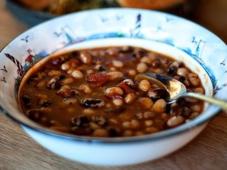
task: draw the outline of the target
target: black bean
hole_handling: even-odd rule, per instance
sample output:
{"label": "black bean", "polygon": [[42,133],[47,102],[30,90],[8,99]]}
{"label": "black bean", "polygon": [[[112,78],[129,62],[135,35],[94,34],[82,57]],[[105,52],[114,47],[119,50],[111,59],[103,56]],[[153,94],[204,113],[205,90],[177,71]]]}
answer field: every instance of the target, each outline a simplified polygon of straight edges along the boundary
{"label": "black bean", "polygon": [[50,120],[46,117],[43,116],[40,121],[42,124],[42,125],[47,126],[48,126],[48,127],[52,125]]}
{"label": "black bean", "polygon": [[135,52],[136,58],[141,58],[147,55],[147,51],[146,51],[142,49],[135,49]]}
{"label": "black bean", "polygon": [[176,108],[178,107],[174,106],[175,107],[171,106],[170,111],[167,113],[172,116],[178,115],[179,111],[180,110]]}
{"label": "black bean", "polygon": [[40,73],[36,73],[38,74],[33,75],[29,78],[28,83],[36,82],[39,81],[47,75],[43,72]]}
{"label": "black bean", "polygon": [[107,71],[107,68],[105,66],[101,65],[99,65],[97,69],[99,72]]}
{"label": "black bean", "polygon": [[59,89],[61,86],[59,79],[60,81],[60,77],[54,77],[52,78],[51,78],[47,84],[47,88],[52,89]]}
{"label": "black bean", "polygon": [[186,79],[184,76],[175,75],[173,78],[180,81],[180,82],[185,83]]}
{"label": "black bean", "polygon": [[111,126],[108,130],[108,133],[110,137],[115,137],[119,136],[120,131],[118,131],[120,130],[112,127]]}
{"label": "black bean", "polygon": [[89,98],[82,100],[81,104],[83,104],[81,105],[87,108],[95,108],[104,106],[104,104],[105,104],[103,100],[99,99]]}
{"label": "black bean", "polygon": [[37,80],[37,77],[35,75],[31,76],[28,80],[27,83],[30,84]]}
{"label": "black bean", "polygon": [[29,96],[25,95],[23,95],[21,99],[23,103],[23,104],[26,108],[30,108],[31,106],[31,100]]}
{"label": "black bean", "polygon": [[73,117],[71,121],[73,128],[74,126],[79,127],[87,127],[88,126],[90,121],[88,117],[86,116],[80,116],[78,117]]}
{"label": "black bean", "polygon": [[47,107],[51,105],[52,104],[49,100],[45,99],[41,99],[39,102],[39,105],[42,107]]}
{"label": "black bean", "polygon": [[171,104],[167,104],[166,107],[166,113],[170,113],[171,111]]}
{"label": "black bean", "polygon": [[67,98],[73,97],[77,95],[78,97],[80,95],[78,90],[76,89],[71,89],[71,87],[67,86],[62,86],[57,92],[56,94],[62,97]]}
{"label": "black bean", "polygon": [[73,134],[82,136],[86,136],[91,135],[92,131],[90,128],[79,128],[75,126],[76,127],[72,127],[71,130]]}
{"label": "black bean", "polygon": [[62,80],[66,78],[66,76],[62,74],[62,75],[59,76],[59,80]]}
{"label": "black bean", "polygon": [[177,73],[177,69],[179,69],[175,66],[171,66],[167,69],[167,73],[170,75],[175,75]]}
{"label": "black bean", "polygon": [[151,90],[148,92],[148,97],[149,97],[154,101],[155,101],[161,98],[166,99],[170,98],[169,97],[169,93],[164,89],[158,88],[157,89]]}
{"label": "black bean", "polygon": [[156,68],[160,66],[161,64],[161,63],[160,59],[156,59],[152,61],[151,66],[154,68]]}
{"label": "black bean", "polygon": [[184,67],[185,66],[183,62],[178,62],[179,66],[180,67]]}
{"label": "black bean", "polygon": [[179,79],[178,80],[183,83],[185,82],[186,78],[183,76],[179,76]]}
{"label": "black bean", "polygon": [[176,101],[179,106],[183,106],[187,105],[188,101],[187,103],[186,99],[182,98],[180,98]]}
{"label": "black bean", "polygon": [[188,107],[183,107],[180,112],[180,116],[181,115],[184,117],[189,117],[192,112],[192,110]]}
{"label": "black bean", "polygon": [[41,110],[37,109],[30,109],[32,110],[28,110],[26,113],[26,114],[31,120],[39,122],[41,119],[43,115],[43,112]]}
{"label": "black bean", "polygon": [[126,79],[122,81],[124,83],[128,85],[128,86],[133,88],[134,86],[135,88],[135,84],[132,79]]}
{"label": "black bean", "polygon": [[71,91],[71,96],[79,95],[78,96],[80,95],[78,90],[76,89],[71,89],[70,93]]}

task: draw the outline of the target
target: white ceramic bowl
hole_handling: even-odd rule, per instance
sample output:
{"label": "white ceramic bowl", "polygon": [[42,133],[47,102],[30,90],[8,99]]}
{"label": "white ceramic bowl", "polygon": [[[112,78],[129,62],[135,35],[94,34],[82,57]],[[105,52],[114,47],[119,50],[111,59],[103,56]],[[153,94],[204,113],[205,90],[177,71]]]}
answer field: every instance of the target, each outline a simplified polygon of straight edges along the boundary
{"label": "white ceramic bowl", "polygon": [[18,108],[16,98],[18,85],[21,77],[28,68],[38,61],[46,56],[76,49],[109,46],[131,45],[148,49],[162,53],[184,62],[188,67],[197,72],[205,89],[207,95],[215,95],[216,98],[227,99],[227,56],[227,50],[225,44],[217,37],[207,30],[189,21],[168,14],[143,10],[127,9],[107,9],[105,10],[96,10],[67,15],[47,22],[37,26],[27,31],[19,36],[3,49],[0,55],[0,104],[4,113],[19,123],[27,134],[44,147],[53,152],[66,158],[90,164],[114,166],[134,164],[156,159],[166,155],[180,148],[189,142],[199,134],[205,127],[209,119],[215,116],[219,109],[211,105],[207,105],[202,114],[192,121],[186,123],[176,128],[145,136],[125,138],[95,138],[75,136],[52,131],[37,124],[31,121],[21,113]]}

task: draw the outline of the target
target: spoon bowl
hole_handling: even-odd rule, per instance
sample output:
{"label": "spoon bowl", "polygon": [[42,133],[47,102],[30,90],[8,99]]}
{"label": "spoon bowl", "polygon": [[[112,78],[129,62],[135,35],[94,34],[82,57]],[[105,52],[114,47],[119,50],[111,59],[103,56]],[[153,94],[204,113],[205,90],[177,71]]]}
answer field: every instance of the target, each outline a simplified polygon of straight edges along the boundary
{"label": "spoon bowl", "polygon": [[147,79],[155,83],[166,90],[169,94],[168,98],[167,99],[169,103],[174,103],[178,98],[183,97],[192,97],[198,99],[203,100],[212,104],[214,104],[225,110],[227,110],[227,102],[211,97],[201,94],[198,93],[188,92],[184,84],[177,80],[171,77],[159,74],[149,72],[147,73],[137,75],[135,79],[138,81],[138,80]]}

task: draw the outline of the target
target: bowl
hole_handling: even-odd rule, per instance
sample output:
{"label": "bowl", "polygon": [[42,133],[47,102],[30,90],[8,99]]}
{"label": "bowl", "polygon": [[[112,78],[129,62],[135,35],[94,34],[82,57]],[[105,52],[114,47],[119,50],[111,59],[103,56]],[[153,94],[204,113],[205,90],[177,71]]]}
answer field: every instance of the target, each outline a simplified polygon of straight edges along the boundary
{"label": "bowl", "polygon": [[16,101],[18,86],[23,75],[32,65],[49,55],[56,54],[76,49],[101,47],[106,46],[113,46],[130,45],[140,47],[162,53],[184,62],[188,67],[196,72],[199,76],[205,89],[206,95],[213,95],[218,98],[226,100],[227,88],[227,52],[226,45],[215,35],[199,25],[178,17],[164,13],[152,11],[133,9],[123,9],[113,8],[111,9],[94,10],[71,14],[51,20],[32,28],[17,37],[2,50],[0,54],[0,104],[4,113],[15,121],[19,123],[23,130],[37,142],[45,148],[65,158],[85,163],[97,165],[114,166],[131,165],[157,159],[173,152],[184,146],[198,135],[206,126],[209,120],[218,114],[219,108],[212,105],[206,105],[202,114],[193,120],[186,123],[178,127],[153,134],[135,137],[109,138],[97,138],[77,136],[58,132],[42,127],[28,119],[19,109]]}

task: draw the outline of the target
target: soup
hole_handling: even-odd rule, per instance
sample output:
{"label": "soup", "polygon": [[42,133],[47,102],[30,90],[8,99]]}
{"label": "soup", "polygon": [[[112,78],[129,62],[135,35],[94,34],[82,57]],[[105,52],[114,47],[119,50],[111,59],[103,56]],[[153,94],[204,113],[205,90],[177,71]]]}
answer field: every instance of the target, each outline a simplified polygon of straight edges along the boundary
{"label": "soup", "polygon": [[149,72],[170,76],[182,82],[188,88],[186,90],[204,94],[204,89],[197,74],[193,72],[182,63],[174,60],[167,56],[140,48],[129,46],[122,47],[110,47],[78,50],[56,56],[50,57],[43,63],[39,67],[35,67],[29,71],[20,85],[19,97],[19,104],[24,114],[29,118],[39,124],[54,130],[81,136],[104,137],[123,137],[145,135],[176,127],[196,117],[203,111],[204,103],[196,99],[188,98],[180,98],[176,103],[168,104],[168,93],[157,85],[146,79],[136,80],[135,77],[139,74]]}

